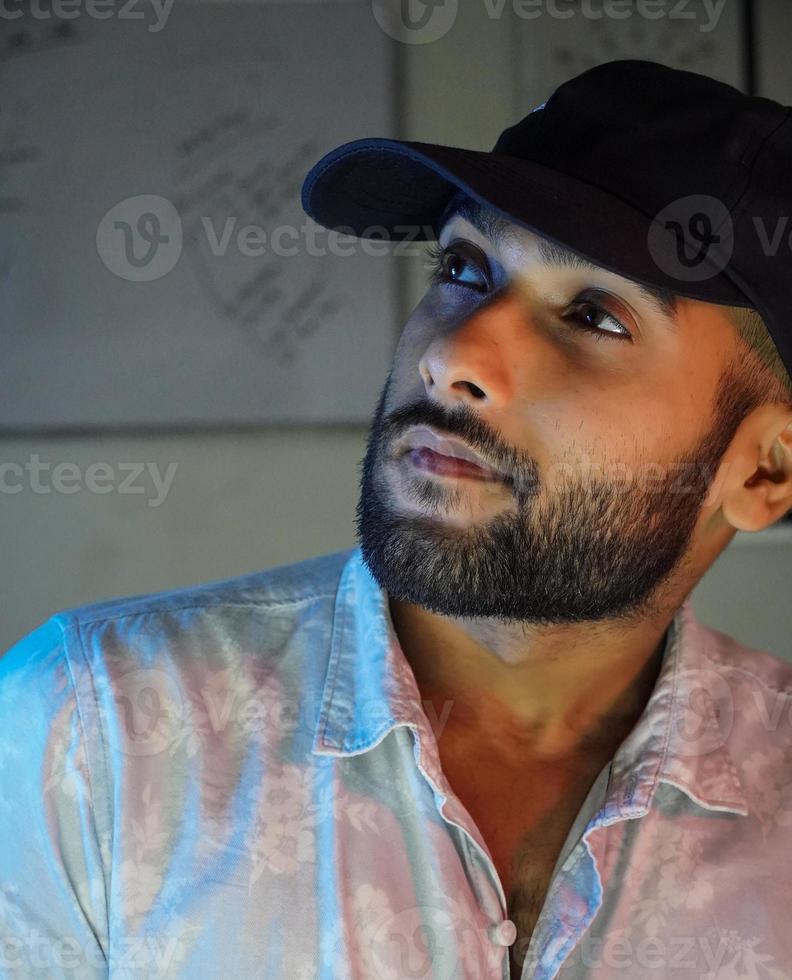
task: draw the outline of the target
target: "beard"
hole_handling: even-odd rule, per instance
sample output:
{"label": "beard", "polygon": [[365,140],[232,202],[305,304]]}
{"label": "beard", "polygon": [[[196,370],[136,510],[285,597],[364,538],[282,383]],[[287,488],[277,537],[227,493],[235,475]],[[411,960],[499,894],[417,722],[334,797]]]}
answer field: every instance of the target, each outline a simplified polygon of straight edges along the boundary
{"label": "beard", "polygon": [[[376,582],[393,598],[410,602],[442,615],[460,617],[491,617],[506,623],[553,625],[607,621],[627,623],[643,616],[660,616],[665,594],[690,565],[689,550],[696,524],[722,457],[751,404],[735,365],[730,364],[720,380],[709,430],[699,441],[674,459],[653,467],[651,480],[601,478],[567,467],[568,475],[545,486],[535,460],[519,457],[507,470],[515,505],[490,519],[461,528],[431,514],[447,512],[482,484],[440,479],[414,472],[409,495],[422,505],[422,514],[406,513],[396,505],[382,469],[395,439],[413,425],[427,425],[487,450],[489,459],[505,459],[503,451],[466,402],[451,411],[434,401],[423,400],[384,416],[391,375],[385,383],[369,433],[362,468],[356,516],[357,535],[363,559]],[[613,473],[616,468],[600,458],[595,469]],[[637,460],[634,473],[647,472],[645,461]]]}

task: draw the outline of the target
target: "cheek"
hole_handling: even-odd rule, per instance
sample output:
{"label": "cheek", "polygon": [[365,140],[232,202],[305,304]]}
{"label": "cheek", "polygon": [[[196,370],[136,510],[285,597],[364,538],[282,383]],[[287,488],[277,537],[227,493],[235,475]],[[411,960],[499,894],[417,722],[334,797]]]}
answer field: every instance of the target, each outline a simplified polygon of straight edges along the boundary
{"label": "cheek", "polygon": [[426,391],[419,369],[419,364],[424,348],[414,338],[403,331],[398,343],[392,359],[383,409],[386,416],[398,406],[402,407],[423,400],[426,396]]}
{"label": "cheek", "polygon": [[578,411],[559,416],[549,473],[569,479],[570,474],[576,474],[578,481],[600,483],[615,491],[646,493],[663,486],[678,476],[677,461],[700,437],[693,424],[701,425],[694,408],[678,413],[667,397],[661,395],[654,399],[647,398],[577,407]]}
{"label": "cheek", "polygon": [[656,442],[657,435],[647,428],[645,417],[643,424],[624,411],[624,402],[618,399],[604,399],[581,393],[556,402],[541,404],[535,403],[526,410],[522,431],[532,434],[531,444],[524,448],[539,464],[541,478],[549,493],[554,486],[564,487],[571,483],[612,481],[620,485],[633,478]]}

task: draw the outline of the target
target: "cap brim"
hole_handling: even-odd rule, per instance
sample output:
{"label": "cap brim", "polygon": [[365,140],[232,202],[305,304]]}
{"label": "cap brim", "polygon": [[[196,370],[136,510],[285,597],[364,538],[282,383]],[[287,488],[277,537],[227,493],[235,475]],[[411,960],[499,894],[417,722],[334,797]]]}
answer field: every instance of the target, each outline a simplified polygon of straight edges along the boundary
{"label": "cap brim", "polygon": [[[740,306],[752,304],[720,265],[699,281],[684,281],[663,270],[675,268],[677,242],[672,234],[654,238],[652,251],[648,241],[653,218],[607,191],[531,160],[496,153],[384,138],[364,138],[345,143],[326,154],[311,168],[304,181],[301,195],[303,210],[321,226],[360,237],[399,241],[434,241],[440,232],[439,221],[452,195],[459,189],[511,221],[568,248],[597,265],[636,282],[667,288],[675,293],[708,302]],[[658,248],[667,250],[667,261],[658,260]]]}

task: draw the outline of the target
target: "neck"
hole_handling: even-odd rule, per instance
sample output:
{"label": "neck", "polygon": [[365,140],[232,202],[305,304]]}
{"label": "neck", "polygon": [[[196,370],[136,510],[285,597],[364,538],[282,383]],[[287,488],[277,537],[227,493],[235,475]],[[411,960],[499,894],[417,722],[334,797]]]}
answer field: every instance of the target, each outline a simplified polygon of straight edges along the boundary
{"label": "neck", "polygon": [[491,620],[463,619],[441,616],[416,605],[391,598],[387,599],[396,635],[414,674],[425,708],[429,702],[437,718],[444,718],[443,735],[490,745],[495,753],[505,755],[530,753],[538,759],[570,760],[579,755],[597,753],[607,758],[634,726],[649,700],[661,667],[666,632],[674,613],[662,619],[620,628],[596,624],[576,624],[561,626],[508,626]]}

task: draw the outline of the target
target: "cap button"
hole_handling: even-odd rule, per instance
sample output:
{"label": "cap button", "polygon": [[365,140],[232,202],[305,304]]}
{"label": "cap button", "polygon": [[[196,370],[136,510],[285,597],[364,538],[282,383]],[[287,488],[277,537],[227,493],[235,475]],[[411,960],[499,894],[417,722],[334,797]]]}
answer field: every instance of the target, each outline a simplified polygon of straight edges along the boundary
{"label": "cap button", "polygon": [[514,942],[517,936],[516,926],[511,919],[505,919],[489,927],[488,933],[489,937],[494,944],[502,946],[511,946]]}

